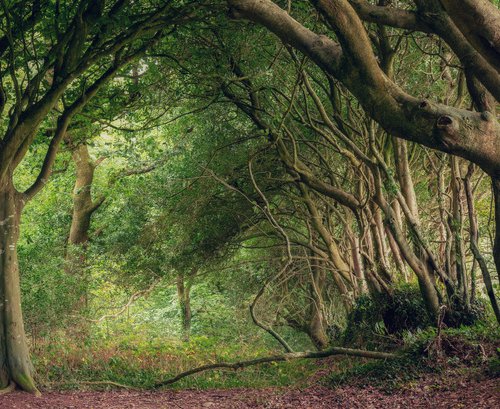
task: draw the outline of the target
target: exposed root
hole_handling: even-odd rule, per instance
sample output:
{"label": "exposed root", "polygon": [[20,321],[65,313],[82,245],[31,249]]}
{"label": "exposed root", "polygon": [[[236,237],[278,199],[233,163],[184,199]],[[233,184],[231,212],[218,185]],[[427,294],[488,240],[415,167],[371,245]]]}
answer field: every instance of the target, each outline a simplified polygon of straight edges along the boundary
{"label": "exposed root", "polygon": [[16,384],[15,383],[11,381],[9,385],[6,388],[0,389],[0,395],[8,394],[9,393],[15,390],[16,386]]}
{"label": "exposed root", "polygon": [[21,389],[36,396],[36,397],[40,397],[41,393],[36,386],[31,374],[13,373],[12,376],[14,380],[19,387]]}

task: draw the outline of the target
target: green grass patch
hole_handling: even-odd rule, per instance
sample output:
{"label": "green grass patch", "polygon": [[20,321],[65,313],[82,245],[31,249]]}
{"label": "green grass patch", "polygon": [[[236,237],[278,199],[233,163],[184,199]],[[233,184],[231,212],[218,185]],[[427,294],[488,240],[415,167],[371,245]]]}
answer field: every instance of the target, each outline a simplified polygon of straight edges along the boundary
{"label": "green grass patch", "polygon": [[[263,345],[250,339],[245,343],[236,343],[223,346],[206,337],[195,337],[189,342],[182,342],[176,339],[164,339],[144,340],[138,337],[129,337],[121,339],[76,340],[62,337],[56,339],[39,341],[33,355],[38,385],[45,389],[63,389],[106,388],[106,385],[88,385],[84,382],[95,382],[110,381],[138,388],[152,388],[156,383],[170,378],[186,370],[206,364],[220,362],[232,362],[265,356],[282,351],[271,351]],[[185,378],[169,387],[176,389],[194,388],[198,389],[247,387],[256,388],[291,385],[312,375],[317,368],[312,361],[300,360],[280,363],[271,363],[238,370],[211,370]]]}

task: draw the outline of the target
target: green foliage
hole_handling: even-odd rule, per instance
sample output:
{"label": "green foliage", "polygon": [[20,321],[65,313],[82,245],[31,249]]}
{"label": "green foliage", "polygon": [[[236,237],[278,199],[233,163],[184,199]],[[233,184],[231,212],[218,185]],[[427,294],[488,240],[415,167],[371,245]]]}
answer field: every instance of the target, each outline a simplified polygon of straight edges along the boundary
{"label": "green foliage", "polygon": [[369,345],[373,340],[380,342],[384,339],[380,336],[401,334],[405,331],[421,329],[433,324],[428,315],[418,287],[412,284],[399,285],[394,289],[392,295],[382,294],[376,297],[365,295],[358,298],[355,306],[348,316],[345,332],[342,337],[345,344]]}
{"label": "green foliage", "polygon": [[[419,289],[415,284],[403,284],[393,289],[392,295],[380,294],[375,297],[365,295],[358,298],[355,307],[348,315],[346,327],[342,337],[344,344],[348,345],[352,344],[374,346],[394,343],[398,344],[400,337],[406,333],[422,330],[435,325],[428,314]],[[455,299],[451,306],[447,308],[444,322],[446,326],[461,327],[483,322],[486,318],[484,302],[480,299],[468,306],[459,300]]]}
{"label": "green foliage", "polygon": [[417,379],[427,373],[435,372],[437,370],[426,365],[423,360],[409,356],[400,359],[383,361],[376,361],[365,363],[361,363],[358,361],[348,361],[350,365],[344,365],[344,369],[330,376],[328,382],[332,386],[338,386],[346,384],[364,386],[372,385],[390,393],[393,389],[398,389],[412,381]]}
{"label": "green foliage", "polygon": [[430,327],[424,330],[408,331],[404,334],[405,344],[400,358],[392,360],[364,362],[346,358],[344,364],[338,366],[342,369],[329,376],[329,385],[336,386],[346,384],[363,386],[369,385],[378,387],[389,392],[406,386],[412,382],[422,378],[431,373],[438,373],[449,367],[459,371],[463,370],[474,371],[495,376],[498,372],[498,350],[496,346],[500,337],[500,330],[494,322],[482,321],[473,326],[463,326],[459,328],[449,328],[442,330],[439,339],[439,349],[436,351],[437,329]]}
{"label": "green foliage", "polygon": [[[395,287],[391,295],[361,296],[346,319],[352,288],[346,273],[347,290],[342,295],[334,275],[340,272],[327,253],[334,242],[347,266],[352,266],[353,236],[358,236],[361,252],[375,254],[367,226],[379,208],[371,199],[373,192],[371,168],[347,160],[353,144],[371,158],[366,126],[374,126],[375,148],[381,149],[391,177],[382,176],[383,192],[390,203],[402,186],[395,168],[393,137],[379,129],[342,86],[298,53],[292,53],[265,30],[226,19],[217,6],[206,16],[197,16],[198,8],[169,35],[120,71],[72,121],[68,135],[73,139],[61,148],[50,184],[24,209],[19,247],[24,313],[41,385],[77,386],[80,381],[108,380],[146,388],[183,370],[209,362],[230,361],[266,355],[277,350],[277,342],[250,321],[247,308],[263,284],[272,278],[258,306],[257,314],[298,350],[312,348],[306,334],[311,314],[312,267],[324,269],[321,314],[331,338],[346,345],[380,349],[408,344],[408,355],[400,360],[355,367],[357,378],[384,379],[395,385],[431,368],[420,358],[435,334],[419,289],[414,284]],[[398,40],[395,32],[387,40],[399,44],[405,53],[394,53],[397,84],[420,99],[451,92],[442,70],[444,45],[435,37],[417,34]],[[408,145],[410,166],[421,218],[421,230],[433,252],[440,244],[435,225],[466,231],[466,222],[445,221],[436,206],[437,191],[450,183],[448,156],[433,154],[416,144]],[[93,160],[105,158],[96,171],[92,189],[94,199],[103,194],[107,200],[92,216],[90,239],[75,257],[68,257],[67,239],[71,216],[74,170],[69,149],[72,143],[87,143]],[[247,369],[243,372],[212,372],[184,380],[175,387],[212,387],[284,385],[308,375],[315,365],[297,361]],[[70,85],[56,110],[48,114],[16,173],[16,185],[20,191],[30,186],[41,168],[60,109],[74,101],[111,61],[108,55]],[[328,195],[310,189],[322,231],[315,226],[298,187],[306,182],[300,168],[307,167],[316,179],[356,197],[362,204],[356,217]],[[100,20],[94,29],[113,38],[158,4],[146,1],[122,9],[116,21]],[[491,205],[487,178],[475,176],[476,205],[482,246],[489,235]],[[55,3],[49,2],[31,45],[41,58],[56,38],[53,28]],[[470,308],[455,298],[446,316],[446,325],[472,324],[486,318],[480,301]],[[181,313],[175,287],[178,278],[191,288],[191,341],[182,343]],[[316,32],[331,34],[308,1],[293,2],[293,14]],[[478,340],[480,327],[460,327],[457,333],[446,330],[450,346],[456,338]],[[307,78],[335,128],[330,130],[304,85]],[[72,4],[64,2],[58,24],[62,28],[75,18]],[[409,248],[419,243],[403,218],[402,229]],[[13,67],[29,78],[38,64],[21,64],[21,59]],[[284,154],[276,149],[280,142],[293,158],[293,167],[281,160]],[[455,59],[446,64],[455,79],[461,72]],[[40,99],[49,86],[49,72],[40,83]],[[288,265],[285,236],[296,260]],[[435,169],[443,172],[443,187],[437,188]],[[392,237],[381,229],[381,246]],[[121,51],[141,46],[138,38]],[[174,1],[172,6],[184,8],[186,1]],[[161,283],[152,292],[145,291],[155,282]],[[253,123],[251,117],[258,114],[260,123]],[[99,318],[123,312],[108,320]],[[8,127],[7,115],[0,128]],[[473,258],[467,253],[466,268]],[[499,362],[491,360],[492,372]],[[391,271],[394,259],[387,257]],[[258,97],[258,109],[251,108]],[[249,161],[254,169],[250,179]],[[493,332],[484,328],[485,337]]]}
{"label": "green foliage", "polygon": [[445,323],[450,326],[455,327],[463,325],[471,325],[479,321],[486,319],[487,310],[485,301],[480,298],[475,300],[469,305],[465,304],[462,300],[455,298],[450,303],[450,305],[446,312],[445,319]]}

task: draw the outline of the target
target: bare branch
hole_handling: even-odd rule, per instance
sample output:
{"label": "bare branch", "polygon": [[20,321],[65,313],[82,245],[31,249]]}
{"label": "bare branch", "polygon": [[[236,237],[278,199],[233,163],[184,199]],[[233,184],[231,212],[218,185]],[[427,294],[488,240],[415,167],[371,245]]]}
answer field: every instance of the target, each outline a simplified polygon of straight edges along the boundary
{"label": "bare branch", "polygon": [[335,347],[324,351],[314,352],[293,352],[249,360],[232,363],[227,363],[223,362],[219,363],[204,365],[181,373],[174,377],[158,383],[155,386],[155,388],[160,388],[174,383],[188,376],[209,370],[218,369],[231,369],[236,370],[255,365],[266,363],[288,361],[294,359],[318,359],[336,355],[346,355],[353,356],[376,359],[395,359],[399,356],[396,354],[383,352]]}

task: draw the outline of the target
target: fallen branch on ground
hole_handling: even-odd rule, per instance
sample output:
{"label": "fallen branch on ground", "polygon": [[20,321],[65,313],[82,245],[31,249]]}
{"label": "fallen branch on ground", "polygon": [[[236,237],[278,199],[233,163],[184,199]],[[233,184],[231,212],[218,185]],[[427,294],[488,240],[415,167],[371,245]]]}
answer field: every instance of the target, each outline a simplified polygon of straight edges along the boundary
{"label": "fallen branch on ground", "polygon": [[364,350],[336,347],[324,351],[312,352],[294,352],[260,358],[232,363],[220,362],[222,363],[209,364],[188,370],[179,374],[174,377],[158,383],[153,387],[158,388],[172,384],[186,377],[197,373],[215,369],[231,369],[235,370],[246,367],[266,363],[287,361],[293,359],[314,359],[323,358],[335,355],[346,355],[378,359],[394,359],[398,357],[398,354]]}
{"label": "fallen branch on ground", "polygon": [[74,384],[81,385],[106,385],[113,386],[124,389],[135,390],[141,390],[141,388],[136,387],[122,384],[117,382],[103,380],[105,381],[73,381],[53,382],[49,382],[48,385],[58,386],[65,385],[70,385]]}
{"label": "fallen branch on ground", "polygon": [[109,381],[80,381],[79,384],[92,385],[108,385],[118,387],[124,389],[136,390],[140,390],[140,388],[135,387],[118,383],[117,382]]}

